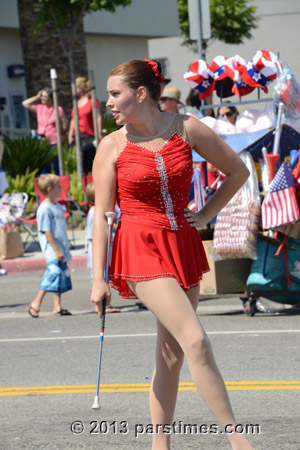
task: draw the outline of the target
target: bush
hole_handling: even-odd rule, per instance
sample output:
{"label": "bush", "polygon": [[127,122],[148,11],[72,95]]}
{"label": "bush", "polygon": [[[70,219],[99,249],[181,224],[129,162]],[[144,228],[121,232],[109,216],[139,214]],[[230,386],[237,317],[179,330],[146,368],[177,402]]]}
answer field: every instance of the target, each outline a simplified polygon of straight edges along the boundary
{"label": "bush", "polygon": [[49,165],[57,156],[57,151],[56,147],[49,149],[49,141],[45,139],[39,139],[36,137],[25,137],[12,139],[7,136],[4,136],[4,152],[2,160],[2,166],[4,171],[14,179],[18,175],[27,175],[35,171],[36,175],[39,175],[43,169]]}
{"label": "bush", "polygon": [[76,152],[76,148],[77,147],[73,146],[64,145],[63,148],[64,171],[65,175],[70,175],[76,172],[77,167]]}
{"label": "bush", "polygon": [[84,197],[84,192],[82,186],[82,182],[83,181],[78,178],[77,172],[72,172],[74,173],[70,175],[70,187],[69,191],[71,196],[77,203],[84,202],[85,198]]}

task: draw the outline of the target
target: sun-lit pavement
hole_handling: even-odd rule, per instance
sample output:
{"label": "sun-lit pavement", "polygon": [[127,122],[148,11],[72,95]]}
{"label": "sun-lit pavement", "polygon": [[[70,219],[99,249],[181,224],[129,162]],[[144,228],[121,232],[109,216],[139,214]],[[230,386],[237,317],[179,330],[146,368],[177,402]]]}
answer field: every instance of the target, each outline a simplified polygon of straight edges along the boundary
{"label": "sun-lit pavement", "polygon": [[[89,301],[90,279],[88,270],[72,271],[73,290],[63,296],[63,306],[73,311],[72,317],[55,317],[51,314],[52,296],[46,296],[39,319],[32,319],[27,312],[30,301],[37,292],[42,273],[32,273],[9,275],[0,278],[1,298],[0,310],[1,380],[0,389],[1,413],[1,430],[0,449],[84,449],[114,449],[151,448],[151,421],[148,405],[149,388],[155,351],[155,321],[150,313],[137,307],[134,301],[124,301],[114,294],[113,304],[122,308],[121,314],[107,314],[101,374],[100,410],[93,410],[97,372],[100,322]],[[255,449],[299,449],[299,397],[300,391],[299,316],[294,308],[281,314],[258,314],[251,318],[244,315],[241,301],[236,297],[199,301],[198,314],[211,340],[216,358],[226,383],[238,422],[248,428],[249,438]],[[196,392],[186,363],[183,368],[174,423],[170,429],[173,449],[230,449],[227,439],[217,428],[216,421]]]}

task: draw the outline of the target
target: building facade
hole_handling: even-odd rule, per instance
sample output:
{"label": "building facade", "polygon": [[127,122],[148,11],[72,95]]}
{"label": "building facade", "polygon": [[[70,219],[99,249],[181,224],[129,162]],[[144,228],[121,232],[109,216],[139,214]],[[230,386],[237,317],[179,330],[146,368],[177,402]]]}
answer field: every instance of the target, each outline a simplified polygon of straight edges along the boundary
{"label": "building facade", "polygon": [[[71,94],[67,79],[68,73],[67,64],[57,44],[57,37],[51,32],[49,36],[44,29],[40,35],[34,36],[30,31],[31,21],[38,7],[36,0],[0,0],[0,108],[0,127],[15,128],[29,128],[29,117],[27,112],[20,103],[27,97],[33,95],[45,85],[51,85],[50,70],[53,67],[57,69],[61,106],[69,102]],[[177,0],[132,0],[131,5],[124,8],[119,6],[114,14],[101,11],[89,14],[83,19],[82,30],[76,47],[78,64],[75,68],[77,76],[89,76],[93,70],[97,98],[101,101],[106,100],[106,82],[108,74],[113,67],[129,59],[138,59],[148,57],[148,40],[152,38],[159,38],[178,35],[179,31],[177,7]],[[24,26],[28,30],[23,34]]]}

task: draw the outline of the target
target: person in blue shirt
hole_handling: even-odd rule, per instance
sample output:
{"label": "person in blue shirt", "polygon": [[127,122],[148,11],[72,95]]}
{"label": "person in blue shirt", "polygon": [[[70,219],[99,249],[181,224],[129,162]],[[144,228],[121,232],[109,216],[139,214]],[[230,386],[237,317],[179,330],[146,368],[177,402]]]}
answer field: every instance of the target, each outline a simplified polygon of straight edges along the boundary
{"label": "person in blue shirt", "polygon": [[54,296],[54,306],[53,311],[54,315],[63,316],[72,315],[69,311],[61,307],[61,294],[72,289],[70,274],[67,264],[71,259],[67,231],[67,225],[65,220],[63,207],[55,200],[61,196],[61,187],[58,176],[54,174],[42,174],[38,180],[38,187],[41,193],[45,196],[45,200],[40,205],[37,212],[37,221],[39,241],[41,249],[47,262],[47,269],[42,279],[39,292],[36,297],[30,305],[28,312],[31,317],[38,318],[42,300],[47,292],[52,292]]}

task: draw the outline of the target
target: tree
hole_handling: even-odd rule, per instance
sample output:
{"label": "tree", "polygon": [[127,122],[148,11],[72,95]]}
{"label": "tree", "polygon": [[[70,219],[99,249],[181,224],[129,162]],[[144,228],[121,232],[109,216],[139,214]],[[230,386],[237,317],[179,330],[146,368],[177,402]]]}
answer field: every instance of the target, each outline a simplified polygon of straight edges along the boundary
{"label": "tree", "polygon": [[78,178],[82,179],[82,167],[80,153],[80,138],[78,124],[78,110],[76,98],[74,63],[74,44],[79,28],[84,16],[89,13],[103,10],[111,12],[115,12],[116,6],[126,6],[130,4],[132,0],[37,0],[41,6],[35,26],[35,33],[38,33],[40,29],[50,24],[58,31],[59,38],[62,49],[68,60],[71,82],[73,102],[74,111],[75,131],[76,153]]}
{"label": "tree", "polygon": [[[258,17],[255,17],[256,6],[248,6],[248,0],[210,0],[211,34],[211,39],[202,41],[202,46],[204,50],[216,39],[229,44],[242,44],[244,40],[252,38],[252,30],[257,28]],[[179,25],[183,39],[183,45],[190,46],[196,53],[197,49],[197,41],[189,39],[188,0],[178,0]]]}

